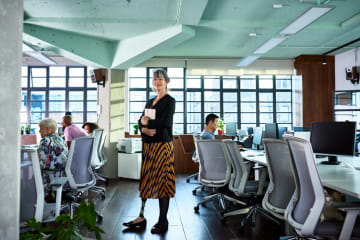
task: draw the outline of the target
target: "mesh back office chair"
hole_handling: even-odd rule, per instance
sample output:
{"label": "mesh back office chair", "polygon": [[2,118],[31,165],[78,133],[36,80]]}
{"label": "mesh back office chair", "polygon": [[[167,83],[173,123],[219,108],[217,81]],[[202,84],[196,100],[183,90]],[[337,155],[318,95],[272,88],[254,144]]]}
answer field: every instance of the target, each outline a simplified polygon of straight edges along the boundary
{"label": "mesh back office chair", "polygon": [[[104,147],[107,135],[105,134],[107,133],[103,133],[102,136],[101,141],[99,147],[99,155],[100,163],[101,163],[97,169],[95,170],[98,170],[102,167],[107,163],[107,158],[104,151]],[[105,175],[101,174],[97,171],[95,173],[97,180],[101,180],[102,181],[107,185],[109,180]]]}
{"label": "mesh back office chair", "polygon": [[[100,148],[103,137],[103,133],[104,129],[98,128],[100,129],[96,129],[92,132],[91,136],[94,137],[92,152],[92,156],[91,163],[95,176],[97,177],[97,172],[96,174],[95,170],[98,169],[103,166],[102,155],[101,150]],[[103,200],[105,199],[105,188],[100,186],[95,186],[90,189],[90,190],[100,194]]]}
{"label": "mesh back office chair", "polygon": [[347,212],[346,217],[344,222],[326,220],[320,223],[320,219],[325,203],[325,197],[324,190],[316,166],[311,145],[309,141],[294,137],[288,136],[284,136],[288,143],[291,155],[291,168],[293,172],[296,189],[285,212],[285,216],[290,225],[294,228],[299,235],[303,237],[335,237],[339,239],[350,239],[350,237],[360,237],[360,227],[358,226],[354,228],[356,218],[360,211],[359,207],[355,208],[354,206],[348,207],[342,207],[341,209]]}
{"label": "mesh back office chair", "polygon": [[[68,159],[65,168],[65,172],[68,179],[71,190],[74,194],[76,198],[80,197],[96,184],[96,179],[91,166],[92,152],[94,137],[88,136],[73,139],[70,148]],[[71,216],[73,216],[73,207],[77,207],[80,205],[72,202],[70,205],[71,212]],[[98,220],[101,221],[102,217],[98,213]]]}
{"label": "mesh back office chair", "polygon": [[[236,143],[232,141],[223,141],[226,147],[229,154],[233,170],[230,181],[229,185],[229,189],[237,195],[237,196],[250,198],[251,201],[257,196],[262,195],[265,185],[267,172],[265,167],[259,167],[260,175],[259,181],[249,180],[249,174],[250,170],[254,165],[250,162],[245,162],[241,155]],[[260,211],[257,206],[252,206],[245,209],[241,209],[230,212],[225,213],[224,216],[228,216],[242,214],[247,214],[245,218],[241,221],[241,227],[243,227],[251,216],[255,216],[258,211]],[[255,218],[252,219],[255,221]]]}
{"label": "mesh back office chair", "polygon": [[[196,149],[200,164],[199,169],[199,179],[200,183],[204,186],[216,188],[223,187],[228,183],[230,179],[231,169],[231,165],[229,157],[224,142],[221,140],[199,140],[195,143],[197,144],[197,149]],[[224,217],[225,205],[225,199],[232,202],[240,204],[245,204],[238,200],[231,197],[227,196],[222,193],[216,193],[209,196],[207,196],[194,207],[195,212],[198,213],[199,211],[199,206],[209,201],[218,200],[222,211],[220,212],[221,218]]]}
{"label": "mesh back office chair", "polygon": [[[199,140],[200,140],[200,135],[198,134],[194,135],[193,136],[193,140],[195,147],[195,152],[193,153],[192,160],[194,163],[198,164],[199,160],[196,153],[196,141]],[[198,177],[199,173],[197,172],[191,175],[186,178],[186,182],[189,183],[191,178],[195,178],[193,179],[198,180]],[[196,193],[196,190],[195,191]]]}
{"label": "mesh back office chair", "polygon": [[67,180],[66,178],[60,178],[50,183],[50,186],[56,190],[56,203],[46,203],[44,199],[45,195],[44,188],[40,166],[39,161],[37,150],[35,148],[31,149],[21,149],[23,158],[21,162],[21,183],[20,206],[20,222],[21,226],[24,226],[26,221],[34,217],[38,222],[46,222],[55,221],[56,217],[60,215],[61,203],[62,189]]}
{"label": "mesh back office chair", "polygon": [[286,209],[295,190],[295,185],[294,178],[292,173],[290,164],[291,160],[290,151],[287,142],[283,140],[271,139],[263,139],[268,171],[270,182],[262,202],[262,206],[270,213],[277,218],[284,219],[284,214]]}

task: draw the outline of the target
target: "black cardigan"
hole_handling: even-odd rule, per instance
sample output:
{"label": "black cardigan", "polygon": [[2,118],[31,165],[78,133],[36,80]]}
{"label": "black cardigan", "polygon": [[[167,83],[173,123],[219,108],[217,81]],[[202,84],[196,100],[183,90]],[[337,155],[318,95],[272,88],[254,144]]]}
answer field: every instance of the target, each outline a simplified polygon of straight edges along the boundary
{"label": "black cardigan", "polygon": [[139,124],[140,132],[143,127],[147,127],[149,129],[156,129],[156,134],[153,136],[149,136],[142,133],[141,134],[143,142],[147,143],[166,142],[172,141],[172,131],[173,117],[175,110],[175,99],[168,94],[163,97],[153,106],[152,105],[155,98],[149,100],[144,108],[150,108],[156,110],[156,115],[155,120],[148,120],[148,126],[143,126],[140,119],[144,115],[145,109],[143,112],[138,122]]}

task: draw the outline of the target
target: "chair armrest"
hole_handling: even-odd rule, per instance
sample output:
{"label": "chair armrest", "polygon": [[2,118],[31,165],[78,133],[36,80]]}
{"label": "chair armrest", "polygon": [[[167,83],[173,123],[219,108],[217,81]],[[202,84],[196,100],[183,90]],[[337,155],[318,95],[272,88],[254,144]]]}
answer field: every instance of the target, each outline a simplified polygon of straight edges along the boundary
{"label": "chair armrest", "polygon": [[50,186],[58,187],[62,187],[68,180],[68,178],[66,177],[58,177],[60,178],[55,178],[50,184]]}
{"label": "chair armrest", "polygon": [[360,203],[355,203],[339,202],[333,202],[330,204],[334,207],[335,207],[340,210],[344,211],[359,210],[360,212]]}
{"label": "chair armrest", "polygon": [[254,170],[260,170],[266,168],[266,166],[261,165],[253,167]]}

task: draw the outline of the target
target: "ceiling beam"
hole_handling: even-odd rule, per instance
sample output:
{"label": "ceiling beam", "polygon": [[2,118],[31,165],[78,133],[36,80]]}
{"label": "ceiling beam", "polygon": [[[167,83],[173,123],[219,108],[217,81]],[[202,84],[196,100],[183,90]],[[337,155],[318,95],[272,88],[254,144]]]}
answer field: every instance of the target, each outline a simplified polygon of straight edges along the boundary
{"label": "ceiling beam", "polygon": [[80,34],[67,32],[29,24],[24,24],[23,33],[24,31],[24,39],[36,46],[40,41],[46,45],[51,47],[53,52],[60,54],[68,58],[85,65],[109,68],[112,62],[115,42],[97,38],[86,36]]}
{"label": "ceiling beam", "polygon": [[149,33],[119,41],[118,45],[117,45],[113,62],[111,67],[119,69],[126,69],[141,63],[146,60],[147,60],[156,55],[160,52],[166,50],[170,49],[179,44],[195,36],[195,31],[190,27],[182,25],[177,25]]}
{"label": "ceiling beam", "polygon": [[207,5],[208,1],[209,0],[179,0],[179,6],[178,10],[177,23],[179,24],[194,25],[198,25],[200,22],[202,16]]}

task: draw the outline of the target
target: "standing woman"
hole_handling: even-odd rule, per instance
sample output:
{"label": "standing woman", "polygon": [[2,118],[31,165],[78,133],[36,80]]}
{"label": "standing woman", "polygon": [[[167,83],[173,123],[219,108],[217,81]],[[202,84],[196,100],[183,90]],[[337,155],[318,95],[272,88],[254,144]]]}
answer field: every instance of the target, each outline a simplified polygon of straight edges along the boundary
{"label": "standing woman", "polygon": [[162,69],[156,69],[153,74],[153,87],[157,94],[155,98],[149,100],[146,105],[143,113],[139,121],[139,125],[141,132],[143,144],[142,153],[142,164],[139,188],[142,205],[139,217],[132,221],[123,224],[128,227],[143,227],[147,224],[144,215],[144,209],[147,198],[159,199],[159,204],[160,212],[158,222],[152,227],[151,232],[160,234],[166,232],[168,228],[167,214],[169,205],[169,199],[175,195],[174,151],[173,152],[172,133],[173,116],[175,111],[175,99],[167,94],[167,85],[170,81],[166,71]]}

